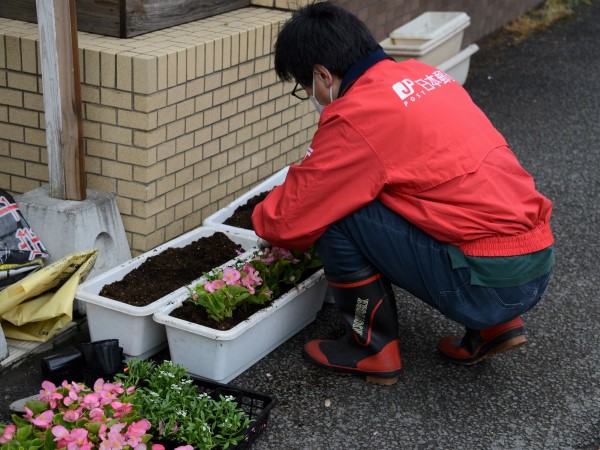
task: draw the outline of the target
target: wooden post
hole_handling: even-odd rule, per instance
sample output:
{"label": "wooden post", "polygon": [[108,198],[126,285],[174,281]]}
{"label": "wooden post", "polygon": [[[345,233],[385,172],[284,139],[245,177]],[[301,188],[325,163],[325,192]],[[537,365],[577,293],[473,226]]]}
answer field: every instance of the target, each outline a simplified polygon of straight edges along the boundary
{"label": "wooden post", "polygon": [[86,196],[86,187],[83,144],[81,94],[75,0],[36,0],[38,24],[40,35],[40,48],[46,124],[46,136],[48,155],[50,194],[53,198],[69,200],[84,200]]}

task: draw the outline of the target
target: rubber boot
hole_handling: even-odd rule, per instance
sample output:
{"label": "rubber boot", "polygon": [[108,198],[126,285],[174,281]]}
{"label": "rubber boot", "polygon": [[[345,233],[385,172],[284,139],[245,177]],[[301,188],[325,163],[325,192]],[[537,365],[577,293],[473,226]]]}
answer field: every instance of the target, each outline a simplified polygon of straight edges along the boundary
{"label": "rubber boot", "polygon": [[330,371],[354,375],[365,379],[369,382],[386,385],[391,385],[397,382],[401,366],[401,361],[397,322],[397,315],[395,299],[390,282],[381,275],[370,268],[353,274],[342,276],[327,276],[332,294],[345,322],[352,330],[338,340],[312,340],[305,345],[304,354],[311,362],[322,368]]}
{"label": "rubber boot", "polygon": [[466,334],[462,337],[458,336],[448,336],[441,339],[438,344],[438,349],[442,356],[451,361],[463,365],[474,365],[495,354],[503,352],[519,346],[526,343],[525,331],[521,317],[517,317],[511,321],[482,330],[476,330],[467,328]]}

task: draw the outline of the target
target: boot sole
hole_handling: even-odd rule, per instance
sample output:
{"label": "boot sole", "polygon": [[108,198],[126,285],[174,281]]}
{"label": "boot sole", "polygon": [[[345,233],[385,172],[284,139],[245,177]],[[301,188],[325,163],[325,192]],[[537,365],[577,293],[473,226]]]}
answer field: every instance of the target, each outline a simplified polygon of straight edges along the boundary
{"label": "boot sole", "polygon": [[384,386],[394,385],[398,382],[399,376],[397,375],[385,376],[365,373],[347,368],[338,367],[321,364],[313,359],[305,353],[303,353],[304,358],[316,366],[328,372],[343,376],[351,376],[363,379],[368,382],[371,383]]}

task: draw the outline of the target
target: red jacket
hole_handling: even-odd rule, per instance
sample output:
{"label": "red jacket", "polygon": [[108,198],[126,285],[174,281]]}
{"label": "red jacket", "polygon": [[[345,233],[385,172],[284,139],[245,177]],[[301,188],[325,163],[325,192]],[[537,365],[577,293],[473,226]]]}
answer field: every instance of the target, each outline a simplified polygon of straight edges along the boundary
{"label": "red jacket", "polygon": [[253,222],[256,233],[274,245],[302,250],[312,245],[323,233],[329,225],[377,199],[419,228],[441,241],[459,246],[465,254],[475,256],[514,256],[538,251],[553,245],[553,239],[549,224],[552,206],[548,199],[536,191],[532,177],[523,169],[503,138],[460,85],[438,69],[413,60],[397,63],[385,59],[370,68],[341,96],[324,109],[312,142],[303,161],[298,165],[291,166],[284,184],[275,188],[254,210]]}

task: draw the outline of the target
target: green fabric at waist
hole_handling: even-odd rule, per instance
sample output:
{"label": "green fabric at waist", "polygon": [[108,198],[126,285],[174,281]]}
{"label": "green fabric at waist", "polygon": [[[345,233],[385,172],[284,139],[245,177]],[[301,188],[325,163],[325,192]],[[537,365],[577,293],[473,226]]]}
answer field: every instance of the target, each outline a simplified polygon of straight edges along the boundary
{"label": "green fabric at waist", "polygon": [[549,272],[553,266],[555,261],[553,245],[543,250],[523,255],[506,257],[495,257],[465,256],[458,247],[448,244],[448,253],[451,260],[452,268],[468,268],[471,272],[471,284],[489,287],[510,287],[524,284]]}

